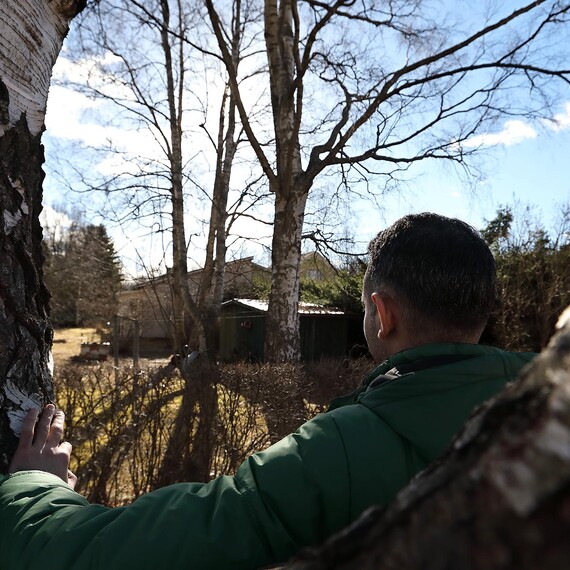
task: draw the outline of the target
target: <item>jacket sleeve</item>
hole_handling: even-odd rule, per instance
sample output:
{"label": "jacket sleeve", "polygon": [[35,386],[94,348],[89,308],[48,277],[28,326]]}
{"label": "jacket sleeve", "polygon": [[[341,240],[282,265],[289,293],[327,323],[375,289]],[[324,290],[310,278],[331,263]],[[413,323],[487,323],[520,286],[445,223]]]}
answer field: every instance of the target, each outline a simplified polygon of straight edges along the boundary
{"label": "jacket sleeve", "polygon": [[232,568],[257,568],[271,562],[286,560],[301,547],[318,542],[348,522],[347,494],[348,472],[342,444],[333,421],[321,416],[301,427],[299,431],[268,449],[249,458],[239,469],[235,477],[221,477],[207,484],[188,483],[172,485],[145,495],[126,507],[112,508],[91,504],[55,476],[40,471],[20,472],[0,480],[0,570],[57,568],[61,570],[147,568],[194,568],[203,569]]}

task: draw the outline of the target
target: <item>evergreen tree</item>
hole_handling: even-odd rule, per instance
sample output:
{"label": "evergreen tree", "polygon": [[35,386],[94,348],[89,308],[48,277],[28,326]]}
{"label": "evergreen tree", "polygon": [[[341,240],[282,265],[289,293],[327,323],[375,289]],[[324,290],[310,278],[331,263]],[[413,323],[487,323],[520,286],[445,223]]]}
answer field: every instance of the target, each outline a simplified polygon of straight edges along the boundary
{"label": "evergreen tree", "polygon": [[114,246],[103,225],[83,225],[73,224],[70,228],[64,231],[56,238],[52,235],[49,243],[44,241],[44,250],[46,255],[45,276],[47,285],[52,295],[51,304],[51,317],[56,326],[76,326],[108,321],[117,310],[118,294],[121,283],[121,267]]}
{"label": "evergreen tree", "polygon": [[[539,351],[544,348],[554,331],[557,318],[565,307],[570,304],[570,243],[567,228],[570,221],[570,210],[563,207],[560,227],[551,235],[533,217],[529,207],[516,219],[510,208],[499,208],[495,219],[491,220],[482,232],[494,253],[497,266],[499,294],[499,306],[492,316],[483,338],[483,342],[511,350],[530,350]],[[514,222],[519,222],[517,228],[513,227]]]}

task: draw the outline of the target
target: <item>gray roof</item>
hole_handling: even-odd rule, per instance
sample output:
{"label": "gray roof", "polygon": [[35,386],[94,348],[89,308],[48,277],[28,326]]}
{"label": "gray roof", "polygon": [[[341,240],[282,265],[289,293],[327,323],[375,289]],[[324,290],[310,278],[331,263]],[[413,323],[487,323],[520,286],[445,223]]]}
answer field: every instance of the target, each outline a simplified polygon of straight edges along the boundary
{"label": "gray roof", "polygon": [[[299,315],[315,315],[319,314],[324,315],[344,315],[347,313],[339,308],[329,307],[325,307],[321,305],[299,302]],[[248,308],[263,312],[267,312],[268,308],[268,301],[261,300],[236,298],[222,303],[222,307],[234,303],[240,304]]]}

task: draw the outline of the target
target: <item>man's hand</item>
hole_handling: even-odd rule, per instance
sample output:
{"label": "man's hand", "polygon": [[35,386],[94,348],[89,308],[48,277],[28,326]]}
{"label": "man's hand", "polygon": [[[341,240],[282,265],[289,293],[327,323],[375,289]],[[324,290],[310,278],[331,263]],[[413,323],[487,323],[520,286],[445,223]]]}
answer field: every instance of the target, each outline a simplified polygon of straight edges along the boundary
{"label": "man's hand", "polygon": [[58,476],[73,489],[77,481],[77,477],[69,470],[69,464],[72,447],[69,442],[61,442],[64,431],[64,413],[60,410],[56,411],[52,404],[48,404],[40,415],[39,410],[31,408],[24,421],[22,431],[17,449],[12,459],[9,469],[10,473],[23,470],[43,470]]}

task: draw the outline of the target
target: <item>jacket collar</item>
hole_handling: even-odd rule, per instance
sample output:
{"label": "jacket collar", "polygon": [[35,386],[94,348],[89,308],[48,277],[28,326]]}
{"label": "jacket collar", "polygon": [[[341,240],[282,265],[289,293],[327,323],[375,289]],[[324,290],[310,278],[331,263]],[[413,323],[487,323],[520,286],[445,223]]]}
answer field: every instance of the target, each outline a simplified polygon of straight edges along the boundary
{"label": "jacket collar", "polygon": [[432,343],[408,349],[393,355],[377,366],[364,378],[358,388],[350,394],[332,400],[329,405],[329,411],[345,405],[356,403],[359,398],[366,392],[377,388],[382,385],[395,380],[405,374],[418,370],[484,355],[503,352],[501,349],[482,345],[463,343]]}

